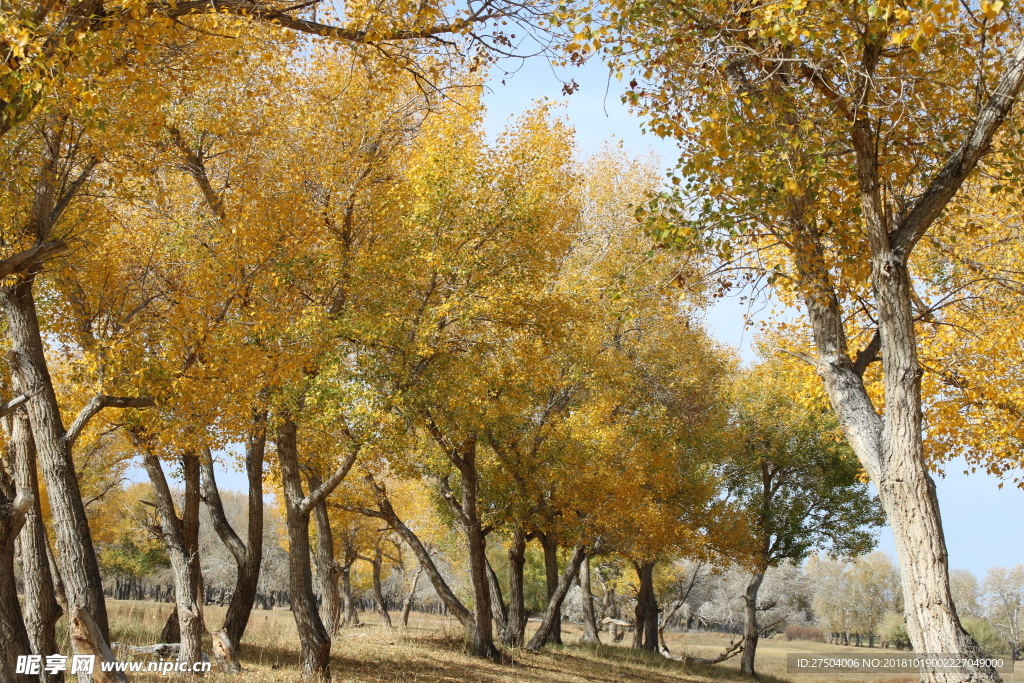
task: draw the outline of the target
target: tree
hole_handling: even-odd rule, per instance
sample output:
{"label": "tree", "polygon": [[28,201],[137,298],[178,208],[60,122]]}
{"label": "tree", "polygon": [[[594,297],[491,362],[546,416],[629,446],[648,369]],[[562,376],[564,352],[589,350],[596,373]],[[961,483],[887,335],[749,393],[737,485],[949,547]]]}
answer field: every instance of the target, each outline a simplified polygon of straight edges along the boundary
{"label": "tree", "polygon": [[1012,568],[996,567],[988,570],[983,586],[983,598],[989,620],[1004,641],[1009,645],[1012,658],[1016,661],[1021,658],[1022,642],[1024,638],[1024,565],[1018,565]]}
{"label": "tree", "polygon": [[[749,254],[746,264],[768,277],[786,300],[799,301],[806,312],[814,352],[791,349],[818,372],[849,442],[878,490],[896,539],[911,638],[919,652],[953,652],[971,660],[979,650],[958,622],[949,593],[947,562],[937,502],[923,452],[923,417],[911,256],[945,210],[958,205],[960,190],[992,148],[1001,149],[1009,166],[1016,164],[1016,130],[1003,126],[1024,83],[1024,45],[1012,27],[1020,20],[1016,10],[996,3],[961,11],[954,1],[912,5],[888,1],[810,4],[785,10],[773,4],[712,2],[694,4],[623,2],[606,12],[621,43],[612,48],[616,65],[644,65],[629,95],[655,132],[678,139],[684,146],[677,191],[666,193],[664,206],[678,218],[651,228],[658,239],[713,245],[727,261]],[[926,674],[929,681],[999,680],[994,670]],[[869,388],[868,365],[881,358],[880,395]],[[592,46],[594,34],[586,27],[573,47]],[[862,352],[850,353],[853,342],[861,342]]]}
{"label": "tree", "polygon": [[732,429],[736,438],[734,452],[724,466],[723,480],[728,495],[749,515],[749,539],[739,546],[736,560],[749,566],[752,574],[744,592],[745,616],[741,671],[755,676],[754,660],[760,631],[757,620],[759,590],[767,569],[785,562],[798,563],[816,550],[827,548],[832,555],[852,557],[868,552],[876,542],[869,529],[882,526],[886,520],[876,499],[868,493],[867,484],[859,479],[860,467],[848,445],[839,438],[833,414],[823,409],[807,408],[785,391],[793,385],[782,368],[768,364],[753,369],[740,379],[733,403]]}

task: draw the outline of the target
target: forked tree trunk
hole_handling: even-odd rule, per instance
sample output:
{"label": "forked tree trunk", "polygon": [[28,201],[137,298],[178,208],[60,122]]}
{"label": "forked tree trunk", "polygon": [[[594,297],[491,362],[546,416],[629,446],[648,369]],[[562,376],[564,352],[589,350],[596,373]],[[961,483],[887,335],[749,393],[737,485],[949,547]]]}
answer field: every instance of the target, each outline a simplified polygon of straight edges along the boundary
{"label": "forked tree trunk", "polygon": [[356,608],[352,593],[351,578],[351,569],[357,556],[355,555],[346,555],[345,561],[340,565],[340,576],[341,594],[343,614],[343,624],[346,626],[357,626],[361,625],[359,613]]}
{"label": "forked tree trunk", "polygon": [[541,623],[527,647],[528,650],[535,652],[541,649],[545,643],[550,643],[550,633],[561,620],[561,606],[568,591],[578,572],[583,560],[586,556],[586,547],[578,544],[574,549],[566,568],[560,577],[551,596],[545,613]]}
{"label": "forked tree trunk", "polygon": [[330,680],[330,659],[331,639],[320,617],[314,592],[309,539],[309,517],[311,510],[303,509],[304,494],[302,486],[296,440],[297,436],[296,426],[290,415],[284,415],[278,425],[276,442],[287,514],[286,520],[289,540],[289,565],[291,604],[300,642],[301,675],[304,680]]}
{"label": "forked tree trunk", "polygon": [[199,593],[199,576],[198,537],[200,470],[199,458],[193,453],[183,453],[181,457],[182,470],[185,488],[180,519],[177,513],[172,495],[160,459],[140,430],[132,430],[133,442],[143,451],[143,463],[152,484],[160,521],[160,533],[170,560],[175,581],[176,612],[180,638],[179,661],[193,663],[201,662],[203,654],[201,649],[203,628],[201,609],[197,599],[202,599]]}
{"label": "forked tree trunk", "polygon": [[513,533],[512,541],[507,552],[509,563],[509,601],[505,627],[501,634],[501,643],[510,648],[523,647],[527,618],[525,606],[524,583],[525,552],[526,546],[526,535],[522,528],[517,527]]}
{"label": "forked tree trunk", "polygon": [[[544,555],[546,584],[546,591],[549,604],[557,587],[559,578],[558,559],[558,544],[555,535],[551,533],[537,532],[537,536],[542,546]],[[562,645],[561,632],[561,612],[560,607],[555,614],[555,620],[548,637],[548,644]]]}
{"label": "forked tree trunk", "polygon": [[589,553],[583,557],[578,576],[581,593],[584,632],[582,642],[589,644],[600,644],[600,643],[591,587]]}
{"label": "forked tree trunk", "polygon": [[408,628],[408,622],[412,606],[415,596],[419,579],[423,571],[422,565],[417,565],[417,569],[413,576],[408,593],[404,601],[401,616],[402,628]]}
{"label": "forked tree trunk", "polygon": [[46,362],[33,295],[34,272],[21,279],[13,286],[0,288],[0,298],[5,312],[12,349],[8,353],[8,359],[23,385],[32,387],[34,392],[26,406],[50,504],[59,557],[65,574],[63,578],[70,608],[85,608],[95,621],[101,636],[109,639],[106,610],[101,577],[69,443]]}
{"label": "forked tree trunk", "polygon": [[286,413],[281,416],[277,429],[276,439],[286,511],[286,521],[289,539],[290,596],[292,610],[299,636],[302,678],[306,680],[330,680],[329,656],[331,647],[331,639],[320,617],[313,588],[309,532],[310,516],[315,506],[324,500],[342,481],[354,463],[359,451],[359,444],[353,444],[349,453],[339,466],[323,484],[307,495],[303,493],[297,444],[297,427],[291,415]]}
{"label": "forked tree trunk", "polygon": [[633,644],[633,649],[642,649],[658,652],[658,616],[659,610],[653,586],[653,572],[655,561],[635,565],[639,580],[639,588],[635,613],[635,624]]}
{"label": "forked tree trunk", "polygon": [[222,541],[231,553],[236,564],[236,581],[223,624],[223,628],[232,645],[237,647],[243,636],[254,604],[259,582],[263,549],[264,505],[262,488],[266,441],[266,411],[254,411],[252,424],[246,444],[245,459],[248,484],[248,515],[246,539],[244,544],[227,520],[216,484],[211,454],[207,451],[203,464],[203,473],[205,498],[215,530]]}
{"label": "forked tree trunk", "polygon": [[742,672],[750,676],[755,676],[755,655],[759,638],[759,626],[757,622],[757,603],[758,593],[764,578],[764,571],[758,571],[753,574],[747,586],[743,597],[744,603],[744,619],[743,650],[740,667]]}

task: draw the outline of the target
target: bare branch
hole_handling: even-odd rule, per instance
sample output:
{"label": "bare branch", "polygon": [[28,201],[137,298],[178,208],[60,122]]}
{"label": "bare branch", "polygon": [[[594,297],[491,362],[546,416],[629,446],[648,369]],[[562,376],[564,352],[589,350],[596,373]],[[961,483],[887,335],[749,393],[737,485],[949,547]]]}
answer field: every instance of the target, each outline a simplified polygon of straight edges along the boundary
{"label": "bare branch", "polygon": [[100,395],[90,400],[82,409],[65,434],[65,442],[68,448],[72,449],[75,443],[91,419],[103,409],[108,407],[121,408],[148,408],[157,405],[154,399],[142,397],[119,397]]}

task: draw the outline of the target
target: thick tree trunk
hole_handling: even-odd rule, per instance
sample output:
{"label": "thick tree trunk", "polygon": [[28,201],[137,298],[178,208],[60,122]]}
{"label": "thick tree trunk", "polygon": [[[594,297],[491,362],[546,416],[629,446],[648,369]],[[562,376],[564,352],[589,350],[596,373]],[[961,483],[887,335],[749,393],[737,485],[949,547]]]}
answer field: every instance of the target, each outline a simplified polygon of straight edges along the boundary
{"label": "thick tree trunk", "polygon": [[382,588],[381,575],[383,560],[383,552],[379,543],[375,549],[374,555],[371,561],[374,597],[384,624],[388,628],[393,628],[392,622],[390,616],[383,594]]}
{"label": "thick tree trunk", "polygon": [[9,577],[0,581],[0,683],[16,683],[15,667],[18,657],[31,654],[30,644],[14,579],[15,542],[24,524],[25,517],[32,508],[33,500],[28,490],[15,494],[12,478],[0,462],[0,576]]}
{"label": "thick tree trunk", "polygon": [[740,667],[742,672],[750,676],[755,676],[755,655],[759,637],[759,627],[757,621],[757,600],[759,590],[764,578],[764,571],[758,571],[753,574],[747,586],[743,597],[744,601],[744,619],[743,650]]}
{"label": "thick tree trunk", "polygon": [[[549,603],[557,587],[559,578],[558,559],[558,544],[554,533],[542,533],[538,532],[537,536],[542,546],[544,554],[547,597]],[[548,644],[562,645],[561,632],[561,613],[560,608],[555,614],[555,620],[548,637]]]}
{"label": "thick tree trunk", "polygon": [[174,501],[159,457],[148,444],[141,432],[136,431],[131,434],[135,443],[143,452],[143,465],[149,476],[153,489],[160,520],[160,533],[170,560],[175,581],[176,610],[180,639],[179,661],[193,663],[202,661],[201,641],[203,628],[200,606],[197,601],[199,582],[198,534],[200,467],[198,458],[192,453],[184,453],[181,458],[185,490],[182,502],[182,513],[180,519],[176,511]]}
{"label": "thick tree trunk", "polygon": [[526,534],[521,528],[517,528],[513,533],[512,541],[507,552],[509,563],[509,602],[505,628],[501,634],[501,640],[503,644],[510,648],[522,647],[524,641],[527,618],[525,606],[524,583],[525,552],[526,546]]}
{"label": "thick tree trunk", "polygon": [[412,606],[415,596],[419,579],[423,571],[422,565],[417,565],[417,569],[413,576],[408,593],[404,601],[401,616],[401,623],[403,628],[408,628],[408,622]]}
{"label": "thick tree trunk", "polygon": [[545,613],[541,623],[527,647],[528,650],[535,652],[542,648],[545,643],[550,643],[550,633],[561,620],[561,605],[586,555],[586,548],[582,545],[577,545],[551,596]]}
{"label": "thick tree trunk", "polygon": [[584,632],[582,642],[589,644],[600,644],[592,594],[589,555],[584,555],[578,574],[581,593]]}
{"label": "thick tree trunk", "polygon": [[259,582],[263,549],[264,511],[263,490],[262,486],[266,443],[266,412],[254,410],[252,426],[247,440],[245,458],[248,483],[248,514],[246,542],[242,542],[228,522],[219,495],[215,479],[212,460],[209,455],[203,461],[203,470],[205,497],[215,529],[222,541],[232,554],[237,569],[235,587],[230,600],[223,625],[230,642],[237,648],[243,636],[254,604]]}
{"label": "thick tree trunk", "polygon": [[[23,409],[18,409],[10,417],[9,436],[14,455],[14,467],[17,490],[29,491],[34,498],[32,507],[28,510],[20,536],[21,556],[24,581],[24,610],[25,624],[32,653],[44,657],[58,652],[55,630],[56,623],[62,613],[62,609],[56,598],[55,584],[49,561],[48,540],[42,515],[36,465],[35,445],[27,412]],[[63,680],[63,673],[50,674],[43,672],[41,680],[54,682]],[[16,391],[21,392],[26,389],[15,383]]]}
{"label": "thick tree trunk", "polygon": [[643,649],[658,652],[658,606],[653,586],[653,570],[656,562],[648,562],[636,565],[639,581],[639,588],[635,613],[635,623],[633,649]]}
{"label": "thick tree trunk", "polygon": [[309,510],[305,509],[297,446],[297,428],[290,415],[283,415],[278,426],[276,442],[287,514],[286,520],[289,539],[289,559],[291,604],[300,642],[301,676],[306,680],[329,680],[331,639],[320,617],[313,588],[309,536]]}
{"label": "thick tree trunk", "polygon": [[50,504],[58,555],[65,573],[64,579],[69,607],[86,609],[97,624],[101,637],[109,638],[106,611],[101,577],[69,443],[46,362],[33,295],[34,274],[29,274],[11,287],[0,288],[0,301],[4,307],[12,349],[7,353],[13,369],[24,386],[32,387],[34,393],[26,405]]}

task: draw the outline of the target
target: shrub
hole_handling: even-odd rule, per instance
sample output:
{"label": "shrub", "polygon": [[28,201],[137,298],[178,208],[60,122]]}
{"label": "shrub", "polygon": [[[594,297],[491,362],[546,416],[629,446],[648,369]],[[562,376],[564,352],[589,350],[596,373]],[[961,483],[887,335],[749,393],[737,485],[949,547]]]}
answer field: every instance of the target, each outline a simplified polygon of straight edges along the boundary
{"label": "shrub", "polygon": [[1004,641],[995,628],[988,620],[983,618],[968,617],[961,620],[965,629],[975,640],[986,655],[1004,654],[1009,652],[1008,644]]}
{"label": "shrub", "polygon": [[784,634],[787,641],[798,640],[820,642],[825,642],[825,638],[822,632],[816,628],[796,626],[791,626],[784,629]]}
{"label": "shrub", "polygon": [[903,615],[895,612],[888,612],[883,615],[878,631],[884,647],[894,647],[898,649],[909,649],[911,646]]}

